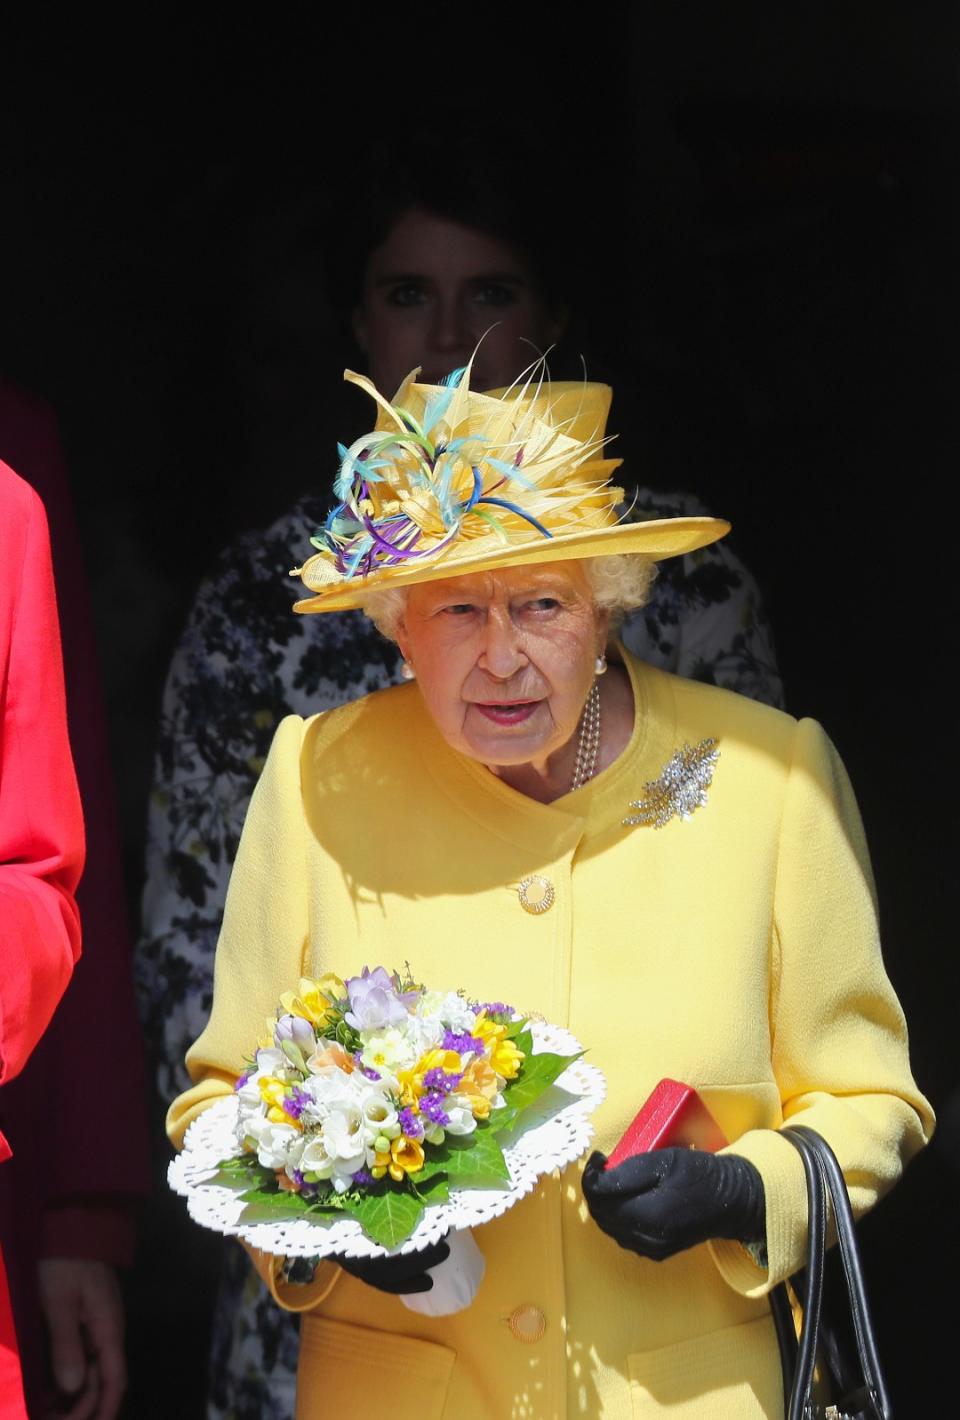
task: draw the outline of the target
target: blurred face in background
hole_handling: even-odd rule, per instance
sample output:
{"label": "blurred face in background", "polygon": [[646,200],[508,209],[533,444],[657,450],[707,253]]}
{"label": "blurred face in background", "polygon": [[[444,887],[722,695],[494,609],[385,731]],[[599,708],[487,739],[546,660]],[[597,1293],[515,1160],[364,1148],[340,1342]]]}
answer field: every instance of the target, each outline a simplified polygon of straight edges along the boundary
{"label": "blurred face in background", "polygon": [[505,386],[562,334],[563,313],[549,308],[539,290],[535,273],[509,244],[483,232],[416,208],[405,211],[367,262],[361,303],[354,315],[354,333],[367,358],[370,377],[389,398],[412,368],[422,366],[421,381],[435,384],[456,367],[465,365],[482,337],[470,384],[476,391]]}

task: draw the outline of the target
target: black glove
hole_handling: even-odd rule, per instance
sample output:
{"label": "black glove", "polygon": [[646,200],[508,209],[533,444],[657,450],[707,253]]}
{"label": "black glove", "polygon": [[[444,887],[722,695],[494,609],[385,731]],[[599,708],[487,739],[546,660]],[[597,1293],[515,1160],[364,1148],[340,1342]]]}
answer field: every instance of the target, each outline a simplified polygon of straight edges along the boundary
{"label": "black glove", "polygon": [[605,1155],[594,1151],[583,1173],[582,1188],[590,1213],[599,1227],[622,1247],[658,1261],[710,1239],[730,1239],[750,1244],[765,1238],[765,1199],[762,1179],[753,1164],[741,1157],[672,1147],[636,1155],[605,1173]]}
{"label": "black glove", "polygon": [[419,1251],[385,1258],[353,1258],[338,1256],[334,1259],[346,1271],[367,1284],[385,1292],[397,1295],[424,1292],[432,1289],[433,1279],[427,1275],[428,1270],[447,1259],[450,1250],[447,1243],[442,1240]]}

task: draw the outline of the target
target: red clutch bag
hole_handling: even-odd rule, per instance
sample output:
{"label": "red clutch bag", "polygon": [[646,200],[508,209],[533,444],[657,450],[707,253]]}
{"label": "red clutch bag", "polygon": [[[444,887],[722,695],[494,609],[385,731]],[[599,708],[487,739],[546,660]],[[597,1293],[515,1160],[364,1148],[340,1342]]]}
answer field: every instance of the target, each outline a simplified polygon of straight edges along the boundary
{"label": "red clutch bag", "polygon": [[727,1140],[694,1088],[677,1081],[663,1078],[656,1086],[608,1158],[606,1168],[613,1168],[636,1154],[671,1146],[690,1147],[709,1152],[716,1152],[727,1144]]}

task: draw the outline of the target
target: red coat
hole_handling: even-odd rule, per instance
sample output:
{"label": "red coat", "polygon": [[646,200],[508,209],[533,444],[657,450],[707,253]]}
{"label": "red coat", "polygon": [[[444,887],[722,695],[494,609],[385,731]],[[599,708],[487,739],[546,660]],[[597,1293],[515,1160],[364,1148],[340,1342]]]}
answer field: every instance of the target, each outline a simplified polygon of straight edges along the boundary
{"label": "red coat", "polygon": [[[84,847],[82,815],[68,739],[59,631],[46,518],[41,500],[7,465],[0,462],[0,1085],[19,1073],[45,1028],[67,984],[80,950],[80,925],[74,894],[83,865]],[[24,1415],[5,1278],[0,1262],[0,1420]],[[9,1149],[0,1135],[0,1157],[9,1157]]]}
{"label": "red coat", "polygon": [[[133,991],[131,948],[120,839],[98,655],[84,557],[56,416],[44,400],[0,375],[0,454],[41,497],[48,519],[57,587],[71,747],[82,799],[87,843],[86,863],[77,894],[83,928],[83,956],[49,1028],[22,1075],[0,1095],[0,1127],[6,1131],[16,1153],[9,1166],[0,1170],[0,1234],[19,1339],[28,1408],[44,1409],[44,1323],[37,1283],[40,1258],[92,1259],[115,1266],[129,1266],[133,1259],[135,1208],[150,1188],[142,1040]],[[46,1101],[81,1055],[91,1078],[97,1077],[100,1108],[95,1117],[82,1110],[63,1111],[42,1137],[33,1126]]]}

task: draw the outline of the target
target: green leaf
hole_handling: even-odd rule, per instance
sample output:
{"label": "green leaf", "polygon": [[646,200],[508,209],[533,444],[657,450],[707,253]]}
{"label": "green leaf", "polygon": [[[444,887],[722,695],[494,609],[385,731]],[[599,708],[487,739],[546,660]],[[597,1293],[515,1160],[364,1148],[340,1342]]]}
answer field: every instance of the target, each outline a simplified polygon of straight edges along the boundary
{"label": "green leaf", "polygon": [[568,1066],[581,1057],[582,1051],[570,1056],[563,1056],[548,1052],[528,1056],[518,1078],[509,1084],[505,1092],[506,1107],[515,1110],[517,1117],[527,1108],[538,1100],[541,1096],[556,1080]]}
{"label": "green leaf", "polygon": [[447,1136],[443,1144],[437,1147],[437,1161],[447,1177],[451,1187],[496,1187],[510,1182],[509,1168],[494,1134],[487,1128],[479,1128],[469,1136]]}
{"label": "green leaf", "polygon": [[221,1162],[218,1166],[218,1177],[222,1177],[225,1181],[252,1180],[265,1181],[274,1176],[272,1171],[259,1164],[255,1155],[249,1155],[242,1158],[229,1158]]}
{"label": "green leaf", "polygon": [[361,1198],[352,1198],[346,1205],[346,1211],[359,1222],[365,1233],[375,1242],[385,1247],[393,1247],[406,1240],[412,1233],[422,1217],[424,1205],[412,1192],[388,1189],[380,1193],[369,1193]]}
{"label": "green leaf", "polygon": [[518,1050],[522,1051],[528,1060],[533,1056],[533,1039],[532,1032],[528,1029],[522,1029],[513,1039],[514,1043]]}
{"label": "green leaf", "polygon": [[[439,1157],[442,1152],[442,1146],[429,1146],[432,1152],[427,1158],[423,1168],[410,1177],[420,1191],[431,1180],[437,1177],[446,1177],[447,1169],[446,1156]],[[434,1157],[435,1153],[438,1157]]]}
{"label": "green leaf", "polygon": [[244,1224],[259,1221],[275,1221],[287,1217],[293,1218],[301,1216],[309,1211],[309,1204],[300,1194],[285,1190],[268,1190],[261,1188],[254,1188],[242,1194],[241,1198],[247,1205],[240,1219]]}
{"label": "green leaf", "polygon": [[490,1132],[496,1134],[512,1128],[517,1119],[519,1110],[505,1106],[492,1111],[487,1122],[487,1127]]}
{"label": "green leaf", "polygon": [[580,1057],[583,1051],[571,1056],[564,1056],[548,1053],[529,1056],[518,1078],[509,1084],[505,1092],[506,1105],[492,1112],[486,1126],[491,1132],[498,1134],[513,1128],[533,1105],[537,1103],[551,1087],[567,1067]]}
{"label": "green leaf", "polygon": [[347,1054],[353,1054],[363,1047],[359,1035],[342,1017],[335,1017],[334,1019],[326,1021],[319,1031],[320,1037],[339,1043]]}
{"label": "green leaf", "polygon": [[408,1176],[409,1181],[415,1192],[425,1203],[431,1204],[446,1203],[449,1198],[449,1181],[446,1174],[438,1172],[427,1178],[423,1179],[420,1173]]}

